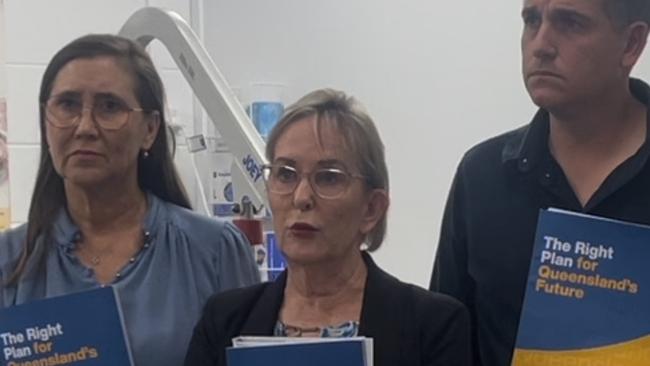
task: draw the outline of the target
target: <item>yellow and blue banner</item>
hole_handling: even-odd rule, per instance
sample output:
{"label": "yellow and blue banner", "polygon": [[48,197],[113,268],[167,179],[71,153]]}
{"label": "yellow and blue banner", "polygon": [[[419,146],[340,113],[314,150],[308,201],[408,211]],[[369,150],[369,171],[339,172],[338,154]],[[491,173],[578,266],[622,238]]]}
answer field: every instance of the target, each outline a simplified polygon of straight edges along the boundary
{"label": "yellow and blue banner", "polygon": [[512,362],[512,366],[642,366],[650,365],[650,264],[650,227],[588,215],[553,209],[540,211],[532,258],[515,350]]}
{"label": "yellow and blue banner", "polygon": [[113,287],[108,286],[67,295],[49,298],[7,308],[0,310],[0,366],[62,366],[71,365],[94,366],[134,366],[117,292]]}

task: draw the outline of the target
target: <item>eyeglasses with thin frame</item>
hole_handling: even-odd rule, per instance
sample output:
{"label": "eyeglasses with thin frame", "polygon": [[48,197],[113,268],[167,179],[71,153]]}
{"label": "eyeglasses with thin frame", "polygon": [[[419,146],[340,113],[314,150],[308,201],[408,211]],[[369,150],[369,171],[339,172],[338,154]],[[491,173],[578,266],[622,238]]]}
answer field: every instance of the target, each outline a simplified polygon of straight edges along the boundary
{"label": "eyeglasses with thin frame", "polygon": [[326,199],[337,199],[344,195],[349,187],[353,179],[361,179],[366,180],[365,176],[357,174],[352,174],[338,168],[321,168],[308,172],[300,172],[295,168],[289,165],[283,164],[272,164],[263,166],[264,177],[268,191],[275,194],[284,195],[292,194],[295,190],[303,177],[307,177],[312,190],[321,198]]}
{"label": "eyeglasses with thin frame", "polygon": [[154,113],[159,113],[156,111],[152,111],[128,106],[124,101],[117,97],[109,94],[95,96],[92,106],[88,107],[84,107],[80,96],[63,93],[51,97],[43,104],[46,120],[51,125],[61,129],[76,127],[80,122],[84,110],[90,110],[92,118],[102,129],[109,130],[120,130],[130,119],[131,112]]}

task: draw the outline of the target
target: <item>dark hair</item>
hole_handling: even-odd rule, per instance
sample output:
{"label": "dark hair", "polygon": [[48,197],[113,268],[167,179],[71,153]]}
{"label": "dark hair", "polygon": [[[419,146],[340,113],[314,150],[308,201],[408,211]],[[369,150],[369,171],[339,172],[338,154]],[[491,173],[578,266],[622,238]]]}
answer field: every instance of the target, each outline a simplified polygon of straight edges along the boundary
{"label": "dark hair", "polygon": [[100,57],[114,57],[132,76],[135,87],[134,92],[142,108],[159,114],[160,126],[157,135],[146,159],[140,157],[138,163],[138,183],[141,189],[150,192],[164,200],[187,208],[191,206],[173,163],[173,154],[175,150],[175,140],[173,134],[169,134],[171,141],[168,141],[168,130],[165,119],[164,96],[163,85],[151,59],[143,48],[135,42],[122,37],[111,35],[87,35],[72,41],[56,53],[46,68],[42,79],[39,96],[40,114],[41,150],[40,161],[28,216],[26,238],[20,259],[8,283],[15,284],[25,275],[28,262],[36,262],[36,268],[41,268],[45,257],[47,243],[51,242],[52,222],[66,203],[63,179],[55,170],[46,139],[44,105],[50,96],[54,82],[60,70],[72,60]]}
{"label": "dark hair", "polygon": [[609,17],[617,26],[624,27],[636,22],[640,21],[650,25],[650,1],[646,0],[604,0],[605,12]]}
{"label": "dark hair", "polygon": [[[360,103],[355,99],[340,91],[329,89],[321,89],[309,93],[287,108],[282,118],[270,133],[266,147],[266,158],[272,162],[275,156],[275,150],[278,140],[287,128],[295,122],[316,115],[319,133],[322,125],[326,123],[332,123],[338,131],[344,136],[347,147],[351,149],[357,159],[358,168],[369,186],[374,189],[382,189],[389,193],[389,179],[384,150],[384,145],[373,121]],[[365,239],[369,251],[373,251],[379,248],[385,236],[387,224],[386,212]]]}

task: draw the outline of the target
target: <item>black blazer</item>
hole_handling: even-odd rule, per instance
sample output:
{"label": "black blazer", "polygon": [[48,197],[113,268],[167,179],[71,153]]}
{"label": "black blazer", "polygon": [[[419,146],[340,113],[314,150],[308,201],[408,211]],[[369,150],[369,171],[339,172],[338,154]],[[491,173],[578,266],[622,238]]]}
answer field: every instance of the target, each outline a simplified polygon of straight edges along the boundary
{"label": "black blazer", "polygon": [[[359,335],[374,338],[374,366],[471,366],[469,317],[467,311],[461,303],[445,295],[431,292],[412,285],[403,283],[379,268],[365,251],[364,260],[368,268],[368,273],[361,313]],[[231,345],[231,338],[242,335],[271,336],[273,332],[283,300],[286,277],[286,271],[275,281],[229,291],[211,297],[206,305],[201,319],[195,328],[185,362],[185,366],[226,366],[225,349]]]}

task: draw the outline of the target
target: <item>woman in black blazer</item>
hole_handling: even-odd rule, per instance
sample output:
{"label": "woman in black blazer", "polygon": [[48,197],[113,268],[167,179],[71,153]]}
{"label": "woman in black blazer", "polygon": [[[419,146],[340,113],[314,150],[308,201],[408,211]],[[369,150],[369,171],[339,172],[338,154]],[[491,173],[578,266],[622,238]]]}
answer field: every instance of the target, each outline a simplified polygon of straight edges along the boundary
{"label": "woman in black blazer", "polygon": [[389,204],[387,171],[382,142],[372,120],[357,102],[341,92],[327,89],[312,92],[290,107],[270,135],[266,153],[271,164],[265,168],[268,195],[280,247],[287,260],[288,268],[276,281],[223,293],[210,299],[195,330],[185,362],[186,366],[225,365],[225,349],[231,345],[231,338],[241,335],[310,336],[364,336],[373,338],[375,366],[467,366],[471,364],[469,319],[466,309],[456,300],[401,282],[379,268],[368,253],[381,246],[386,228],[386,212]]}

